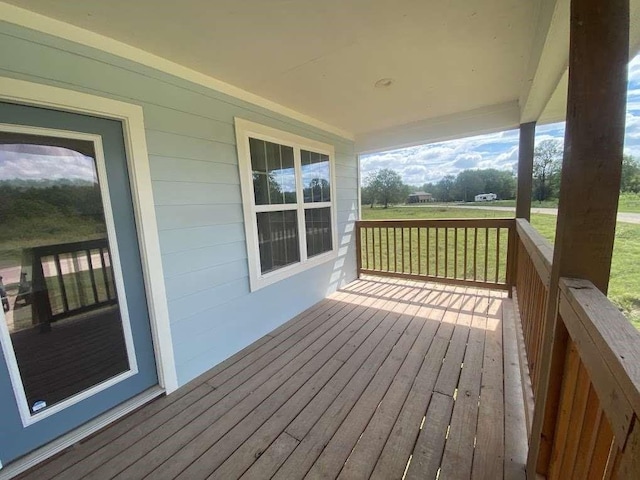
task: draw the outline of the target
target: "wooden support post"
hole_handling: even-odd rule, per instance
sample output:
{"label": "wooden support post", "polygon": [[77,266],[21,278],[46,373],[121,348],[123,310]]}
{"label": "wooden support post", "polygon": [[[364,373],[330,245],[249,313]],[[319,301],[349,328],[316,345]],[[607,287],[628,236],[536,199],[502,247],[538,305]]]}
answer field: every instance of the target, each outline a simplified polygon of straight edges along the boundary
{"label": "wooden support post", "polygon": [[354,226],[356,245],[356,252],[357,274],[357,278],[361,278],[362,264],[362,254],[361,235],[362,237],[361,229],[359,221],[356,221]]}
{"label": "wooden support post", "polygon": [[513,289],[516,283],[517,268],[517,264],[518,242],[516,228],[516,221],[514,220],[508,231],[508,245],[507,250],[506,273],[506,281],[508,288],[508,294],[509,298],[513,298]]}
{"label": "wooden support post", "polygon": [[535,129],[537,123],[531,122],[520,125],[519,140],[518,171],[517,183],[518,182],[516,205],[516,218],[523,218],[529,221],[531,212],[532,190],[533,165],[534,153]]}
{"label": "wooden support post", "polygon": [[527,469],[528,478],[536,478],[536,474],[547,475],[555,431],[560,378],[561,373],[553,366],[559,364],[561,352],[554,336],[558,330],[558,283],[561,276],[577,277],[590,280],[606,294],[608,286],[617,212],[624,138],[629,38],[629,0],[571,0],[571,11],[568,104],[558,219],[549,294],[544,321],[544,337]]}

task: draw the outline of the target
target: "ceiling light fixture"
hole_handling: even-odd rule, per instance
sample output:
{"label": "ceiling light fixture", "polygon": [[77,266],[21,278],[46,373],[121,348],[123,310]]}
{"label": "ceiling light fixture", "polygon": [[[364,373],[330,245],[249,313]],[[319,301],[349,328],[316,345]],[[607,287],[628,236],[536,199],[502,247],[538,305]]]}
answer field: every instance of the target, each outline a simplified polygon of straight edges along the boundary
{"label": "ceiling light fixture", "polygon": [[383,78],[375,82],[374,86],[377,88],[386,88],[391,86],[393,82],[394,81],[390,78]]}

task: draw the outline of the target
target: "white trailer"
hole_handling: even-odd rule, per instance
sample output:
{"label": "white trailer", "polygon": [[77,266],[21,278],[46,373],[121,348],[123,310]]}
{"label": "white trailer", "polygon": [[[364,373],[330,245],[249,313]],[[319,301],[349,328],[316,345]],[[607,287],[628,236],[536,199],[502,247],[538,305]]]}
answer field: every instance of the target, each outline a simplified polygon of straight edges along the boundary
{"label": "white trailer", "polygon": [[497,200],[497,195],[493,193],[488,193],[486,194],[480,194],[475,196],[475,202],[477,202],[492,201]]}

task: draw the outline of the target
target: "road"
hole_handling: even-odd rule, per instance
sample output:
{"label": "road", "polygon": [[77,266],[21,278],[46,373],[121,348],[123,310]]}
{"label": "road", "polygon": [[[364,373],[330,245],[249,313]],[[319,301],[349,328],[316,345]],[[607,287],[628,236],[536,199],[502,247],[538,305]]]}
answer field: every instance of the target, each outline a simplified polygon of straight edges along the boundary
{"label": "road", "polygon": [[[451,204],[445,206],[452,208],[472,209],[481,210],[502,211],[514,213],[515,209],[514,207],[494,206],[468,205]],[[636,224],[640,224],[640,213],[619,212],[617,216],[617,221],[620,222]],[[548,208],[532,207],[530,212],[538,214],[553,215],[557,216],[558,211],[557,208]],[[443,204],[434,205],[426,204],[422,204],[418,206],[432,208],[442,208]],[[418,205],[413,204],[411,205],[405,205],[413,207]]]}

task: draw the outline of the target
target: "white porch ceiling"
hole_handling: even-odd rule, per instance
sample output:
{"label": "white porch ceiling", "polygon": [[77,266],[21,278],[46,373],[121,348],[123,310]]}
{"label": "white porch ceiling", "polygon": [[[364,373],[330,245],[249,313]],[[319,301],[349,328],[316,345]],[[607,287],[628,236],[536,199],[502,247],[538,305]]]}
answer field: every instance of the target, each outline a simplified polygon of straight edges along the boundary
{"label": "white porch ceiling", "polygon": [[[540,116],[565,72],[568,56],[568,0],[451,0],[446,2],[436,0],[163,0],[7,0],[12,4],[111,38],[235,86],[333,126],[356,137],[358,151],[372,151],[504,129]],[[390,88],[375,88],[374,82],[385,77],[393,79]]]}

